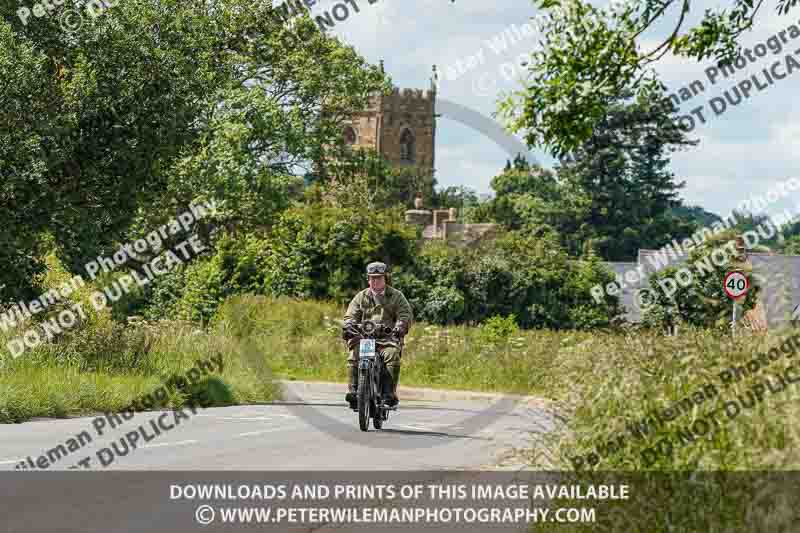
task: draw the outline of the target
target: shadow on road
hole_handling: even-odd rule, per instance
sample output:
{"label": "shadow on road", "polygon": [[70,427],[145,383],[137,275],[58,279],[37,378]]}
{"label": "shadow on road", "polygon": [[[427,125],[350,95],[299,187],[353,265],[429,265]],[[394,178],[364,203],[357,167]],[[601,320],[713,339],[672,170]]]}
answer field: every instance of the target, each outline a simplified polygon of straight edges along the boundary
{"label": "shadow on road", "polygon": [[453,439],[486,440],[492,440],[487,438],[467,435],[459,435],[433,431],[396,429],[388,428],[379,429],[380,433],[386,433],[403,435],[414,436],[435,437],[439,437]]}
{"label": "shadow on road", "polygon": [[[295,401],[275,400],[277,401],[254,404],[251,405],[261,405],[268,406],[272,405],[283,406],[298,406],[321,407],[337,407],[345,410],[349,410],[345,402],[333,403],[329,402],[301,401]],[[433,406],[405,405],[401,402],[399,410],[407,412],[417,410],[442,411],[481,414],[485,411],[473,409],[448,408]],[[508,416],[518,416],[511,412],[498,411],[498,414],[502,414]]]}

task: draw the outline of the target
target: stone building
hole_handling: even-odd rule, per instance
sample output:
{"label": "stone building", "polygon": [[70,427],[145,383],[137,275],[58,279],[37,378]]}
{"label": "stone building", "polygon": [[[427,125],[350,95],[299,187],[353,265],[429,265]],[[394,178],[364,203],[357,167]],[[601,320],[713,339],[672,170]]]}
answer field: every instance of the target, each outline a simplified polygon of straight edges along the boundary
{"label": "stone building", "polygon": [[[342,133],[345,144],[355,148],[374,150],[395,168],[405,167],[415,170],[414,174],[432,178],[435,171],[436,109],[436,87],[438,83],[435,65],[429,90],[394,88],[391,94],[374,94],[370,96],[367,108],[355,114],[345,122]],[[422,227],[422,238],[426,240],[440,239],[455,245],[471,245],[495,235],[497,227],[493,224],[465,224],[458,221],[456,208],[429,210],[423,208],[423,202],[431,199],[422,197],[433,192],[432,180],[428,180],[429,190],[424,191],[417,189],[416,208],[406,211],[406,222]]]}
{"label": "stone building", "polygon": [[370,96],[368,106],[365,110],[355,114],[345,125],[342,133],[346,144],[358,148],[370,148],[382,155],[388,162],[397,167],[414,167],[424,175],[433,176],[435,165],[435,151],[436,117],[435,109],[436,97],[435,81],[432,79],[430,90],[394,88],[391,94],[374,94]]}
{"label": "stone building", "polygon": [[415,201],[414,209],[407,210],[405,214],[406,223],[417,225],[422,228],[422,238],[426,240],[442,240],[450,244],[458,246],[473,246],[480,242],[494,238],[497,233],[498,225],[490,223],[465,223],[457,221],[457,209],[452,207],[445,209],[437,209],[429,210],[424,207],[422,196],[418,195]]}

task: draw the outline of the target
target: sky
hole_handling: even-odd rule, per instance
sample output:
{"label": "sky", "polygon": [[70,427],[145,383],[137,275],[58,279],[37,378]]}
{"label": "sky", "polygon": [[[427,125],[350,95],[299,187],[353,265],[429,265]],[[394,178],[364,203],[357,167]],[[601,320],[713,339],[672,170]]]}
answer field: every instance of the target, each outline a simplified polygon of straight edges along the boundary
{"label": "sky", "polygon": [[[371,64],[382,60],[396,87],[428,89],[433,65],[437,65],[441,81],[438,96],[492,116],[502,95],[521,88],[524,69],[518,64],[536,43],[537,33],[522,34],[521,29],[538,12],[532,2],[521,0],[401,0],[348,0],[348,16],[328,32],[354,47]],[[800,38],[791,39],[787,32],[779,54],[768,51],[725,79],[721,74],[713,85],[704,71],[714,63],[665,56],[654,68],[673,93],[699,79],[704,90],[680,106],[683,115],[700,106],[705,123],[698,121],[688,136],[701,142],[698,146],[673,154],[671,166],[677,181],[687,182],[680,195],[689,205],[699,205],[722,216],[753,195],[763,195],[791,177],[798,177],[800,149],[800,103],[791,97],[798,91],[799,70],[769,85],[762,71],[779,60],[778,74],[786,73],[786,54],[800,60]],[[464,185],[484,194],[490,191],[490,180],[501,171],[510,155],[481,133],[445,117],[437,120],[436,175],[439,186]],[[766,0],[752,30],[746,33],[741,41],[747,48],[766,41],[772,36],[794,24],[800,25],[800,8],[781,16],[775,12],[776,0]],[[716,115],[709,101],[726,93],[756,74],[764,90],[751,89],[750,97]],[[662,24],[642,36],[638,44],[643,51],[654,48],[677,20],[677,9]],[[695,1],[684,28],[697,22],[706,8],[727,7],[733,2],[701,2]],[[312,15],[327,13],[345,0],[320,0],[312,9]],[[542,151],[533,149],[528,156],[548,168],[555,162]],[[779,207],[794,200],[790,197],[772,205]],[[463,73],[456,73],[459,61],[467,68]],[[592,2],[601,7],[605,0]],[[469,57],[475,58],[470,69]]]}

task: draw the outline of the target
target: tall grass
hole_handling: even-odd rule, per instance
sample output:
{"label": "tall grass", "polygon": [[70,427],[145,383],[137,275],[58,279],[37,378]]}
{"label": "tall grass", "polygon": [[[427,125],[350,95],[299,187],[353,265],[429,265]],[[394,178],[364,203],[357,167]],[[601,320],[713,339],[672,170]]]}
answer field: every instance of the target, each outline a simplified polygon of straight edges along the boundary
{"label": "tall grass", "polygon": [[[10,333],[0,338],[0,354],[4,367],[0,373],[0,422],[19,422],[35,417],[58,417],[124,409],[133,400],[156,389],[174,376],[183,375],[200,361],[222,354],[224,363],[223,375],[201,381],[202,386],[228,389],[230,393],[227,398],[218,398],[221,403],[256,403],[276,399],[280,393],[269,374],[265,374],[245,342],[212,329],[204,331],[185,323],[164,321],[151,324],[141,323],[124,327],[112,323],[88,324],[67,333],[57,340],[28,350],[15,359],[4,349]],[[163,407],[179,407],[189,400],[190,392],[174,390]]]}
{"label": "tall grass", "polygon": [[[742,335],[735,340],[723,333],[686,328],[678,337],[665,337],[660,332],[635,329],[613,332],[510,331],[498,337],[496,327],[439,327],[417,323],[406,338],[401,384],[408,385],[527,394],[549,399],[552,411],[564,422],[559,431],[540,438],[530,453],[530,463],[537,468],[570,470],[576,464],[569,459],[595,452],[599,456],[595,466],[584,461],[583,468],[635,471],[650,470],[737,469],[797,469],[800,465],[800,410],[798,384],[776,394],[767,393],[753,409],[745,409],[733,419],[666,456],[650,461],[641,451],[689,426],[730,399],[745,395],[755,383],[800,357],[781,359],[725,388],[718,375],[730,366],[744,366],[758,354],[779,343],[792,332],[776,332],[766,335]],[[296,379],[346,381],[346,352],[339,335],[339,322],[344,310],[330,304],[240,296],[226,303],[219,317],[240,334],[252,339],[267,358],[271,369],[281,378]],[[687,398],[708,383],[715,384],[717,394],[638,440],[628,429],[628,425]],[[624,434],[624,448],[611,453],[597,449]]]}
{"label": "tall grass", "polygon": [[[730,366],[746,365],[755,355],[780,342],[785,332],[736,338],[709,331],[685,329],[675,338],[644,330],[601,332],[520,331],[501,321],[479,327],[440,327],[417,323],[406,338],[401,385],[531,394],[550,400],[550,408],[563,423],[557,432],[539,437],[528,456],[533,468],[570,470],[581,456],[584,468],[631,471],[706,469],[710,470],[797,469],[800,465],[799,386],[791,385],[779,394],[768,394],[752,409],[743,410],[735,419],[656,459],[641,453],[680,428],[685,429],[727,400],[746,394],[755,382],[791,361],[784,359],[728,388],[721,387],[718,374]],[[0,420],[15,421],[35,416],[56,416],[93,410],[117,409],[174,374],[184,372],[196,362],[221,352],[226,366],[222,377],[232,392],[231,401],[241,403],[266,401],[279,396],[272,377],[345,382],[347,350],[339,336],[343,308],[330,303],[238,295],[225,302],[206,331],[187,323],[167,322],[122,327],[106,323],[92,325],[13,360],[5,356],[6,367],[0,376]],[[628,425],[689,396],[708,383],[716,384],[719,394],[640,439],[633,436]],[[622,437],[624,444],[609,452],[607,444]]]}

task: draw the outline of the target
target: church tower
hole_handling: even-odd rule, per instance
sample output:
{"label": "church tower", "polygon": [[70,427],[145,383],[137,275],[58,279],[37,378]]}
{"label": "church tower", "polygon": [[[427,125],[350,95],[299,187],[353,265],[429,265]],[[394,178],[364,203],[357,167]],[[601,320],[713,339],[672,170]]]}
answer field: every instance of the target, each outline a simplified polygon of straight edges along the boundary
{"label": "church tower", "polygon": [[429,90],[403,89],[394,88],[391,94],[374,94],[370,96],[367,109],[356,114],[346,122],[342,132],[345,143],[356,148],[371,148],[381,155],[395,167],[415,167],[422,175],[433,176],[435,165],[435,144],[436,122],[435,106],[436,96],[436,66]]}

